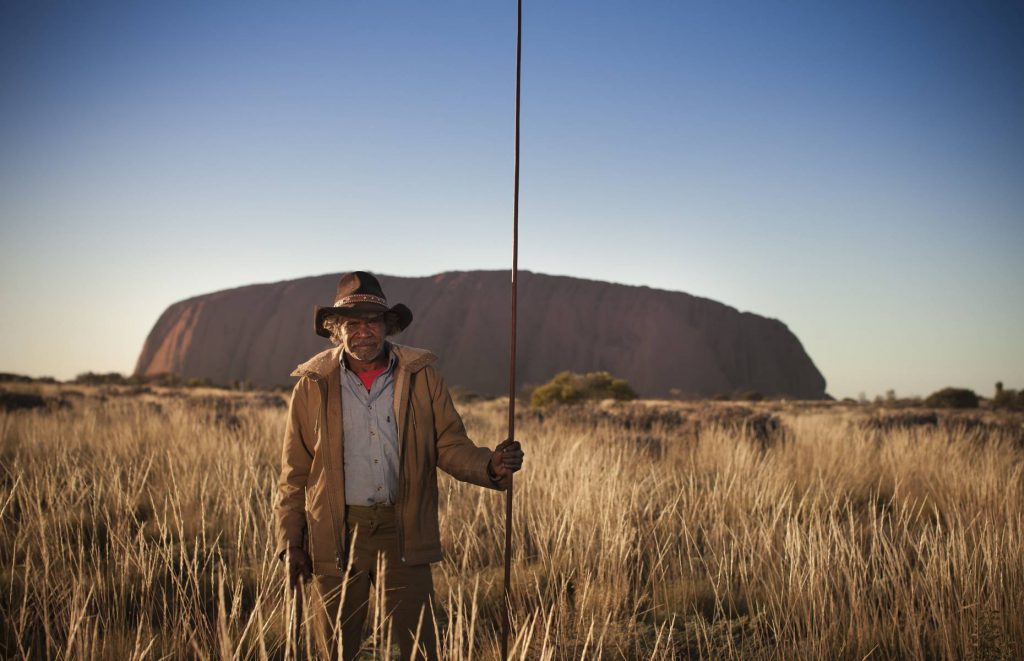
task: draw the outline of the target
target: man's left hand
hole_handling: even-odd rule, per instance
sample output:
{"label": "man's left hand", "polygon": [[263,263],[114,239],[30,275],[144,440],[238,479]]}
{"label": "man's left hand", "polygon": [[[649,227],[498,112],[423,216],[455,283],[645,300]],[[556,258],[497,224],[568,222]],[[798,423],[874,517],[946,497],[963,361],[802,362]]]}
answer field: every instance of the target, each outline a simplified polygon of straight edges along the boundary
{"label": "man's left hand", "polygon": [[523,461],[524,453],[519,442],[511,439],[507,439],[497,446],[492,455],[489,466],[491,474],[499,480],[521,469]]}

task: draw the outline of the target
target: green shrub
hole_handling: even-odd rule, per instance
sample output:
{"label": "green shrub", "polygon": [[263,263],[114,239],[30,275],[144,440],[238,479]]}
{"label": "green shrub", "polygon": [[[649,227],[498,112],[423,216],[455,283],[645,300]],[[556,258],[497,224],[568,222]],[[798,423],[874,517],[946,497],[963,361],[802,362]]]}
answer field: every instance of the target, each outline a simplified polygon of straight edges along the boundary
{"label": "green shrub", "polygon": [[968,389],[948,387],[935,392],[928,396],[925,401],[925,406],[936,408],[977,408],[979,404],[978,396],[971,390]]}
{"label": "green shrub", "polygon": [[555,375],[549,382],[534,389],[530,399],[532,406],[538,407],[557,403],[564,404],[579,402],[586,400],[603,399],[629,400],[636,399],[637,394],[624,380],[613,377],[610,373],[602,371],[580,374],[564,371]]}

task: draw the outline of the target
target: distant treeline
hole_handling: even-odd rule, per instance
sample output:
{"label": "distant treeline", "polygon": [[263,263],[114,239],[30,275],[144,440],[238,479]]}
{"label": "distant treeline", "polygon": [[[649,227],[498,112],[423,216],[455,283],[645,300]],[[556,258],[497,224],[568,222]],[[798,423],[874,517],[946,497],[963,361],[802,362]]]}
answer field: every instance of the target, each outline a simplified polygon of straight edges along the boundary
{"label": "distant treeline", "polygon": [[185,379],[175,373],[163,373],[151,375],[132,375],[126,376],[117,372],[95,373],[90,371],[77,375],[71,383],[86,385],[123,385],[127,386],[142,385],[173,387],[222,387],[215,384],[207,378],[199,378]]}
{"label": "distant treeline", "polygon": [[[556,374],[548,383],[538,386],[524,386],[519,395],[535,406],[545,407],[554,404],[570,404],[591,400],[609,399],[624,400],[637,399],[637,394],[627,382],[606,372],[579,374],[566,371]],[[987,399],[966,388],[948,387],[939,390],[926,397],[898,397],[893,389],[871,401],[862,395],[860,399],[845,398],[841,403],[903,408],[972,409],[985,405],[992,409],[1024,410],[1024,390],[1005,389],[1002,382],[996,382],[994,397]],[[163,373],[152,375],[123,375],[117,372],[97,373],[89,371],[78,375],[66,383],[99,386],[159,386],[171,388],[208,388],[249,391],[256,390],[290,390],[292,386],[283,384],[276,387],[262,388],[254,386],[247,381],[238,381],[228,384],[217,384],[206,378],[185,378],[173,373]],[[669,399],[688,401],[705,400],[747,402],[789,399],[780,395],[767,396],[759,392],[751,390],[705,396],[688,394],[678,389],[671,389]],[[10,373],[0,373],[0,383],[29,383],[52,384],[61,382],[51,377],[33,377]],[[460,401],[471,401],[481,398],[477,394],[455,387],[452,394]]]}
{"label": "distant treeline", "polygon": [[58,383],[58,381],[52,377],[31,377],[23,375],[11,373],[6,373],[0,372],[0,382],[7,383]]}
{"label": "distant treeline", "polygon": [[[237,390],[269,390],[290,389],[291,385],[283,385],[276,388],[257,388],[247,381],[236,381],[229,384],[216,383],[207,378],[185,378],[173,373],[163,373],[151,375],[124,375],[118,372],[97,373],[89,371],[78,375],[65,383],[80,385],[107,386],[158,386],[174,388],[209,388]],[[55,384],[61,382],[51,377],[33,377],[10,373],[0,373],[0,383],[22,383]]]}
{"label": "distant treeline", "polygon": [[919,397],[897,397],[895,391],[889,390],[884,396],[877,396],[872,403],[862,396],[860,401],[848,398],[843,400],[844,403],[870,404],[890,408],[928,408],[951,409],[971,409],[983,406],[994,409],[1009,410],[1024,410],[1024,390],[1004,389],[1002,382],[996,382],[994,397],[988,399],[967,388],[947,387],[932,393],[923,399]]}

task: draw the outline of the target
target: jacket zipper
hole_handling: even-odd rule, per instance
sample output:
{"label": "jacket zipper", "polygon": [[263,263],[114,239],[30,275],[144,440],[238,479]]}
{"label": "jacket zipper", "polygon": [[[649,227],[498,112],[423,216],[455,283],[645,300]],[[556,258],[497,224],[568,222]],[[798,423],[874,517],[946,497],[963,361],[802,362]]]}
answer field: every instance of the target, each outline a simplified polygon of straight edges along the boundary
{"label": "jacket zipper", "polygon": [[[328,479],[333,469],[327,433],[327,383],[318,376],[310,376],[312,380],[317,383],[320,393],[319,419],[320,423],[320,444],[325,453],[325,469],[328,473],[325,479]],[[344,570],[343,559],[343,552],[337,519],[337,509],[335,503],[333,490],[328,483],[326,487],[336,550],[336,567],[340,570]]]}

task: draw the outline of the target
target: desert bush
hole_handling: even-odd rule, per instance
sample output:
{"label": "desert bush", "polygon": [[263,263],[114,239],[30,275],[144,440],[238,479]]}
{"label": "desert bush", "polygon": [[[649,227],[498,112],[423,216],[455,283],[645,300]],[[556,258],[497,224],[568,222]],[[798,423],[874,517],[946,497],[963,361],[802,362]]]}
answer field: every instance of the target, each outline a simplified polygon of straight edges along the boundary
{"label": "desert bush", "polygon": [[751,390],[739,390],[729,393],[720,393],[713,395],[710,399],[714,401],[760,402],[766,399],[765,395],[759,391]]}
{"label": "desert bush", "polygon": [[71,407],[72,405],[68,398],[62,394],[54,396],[46,395],[31,391],[12,391],[0,390],[0,411],[6,412],[24,410],[44,410],[50,412]]}
{"label": "desert bush", "polygon": [[130,378],[132,382],[164,387],[175,388],[187,385],[186,381],[177,374],[169,372],[143,376],[141,375],[134,375]]}
{"label": "desert bush", "polygon": [[91,372],[79,373],[72,381],[72,383],[83,385],[128,385],[130,382],[128,378],[118,372],[100,373]]}
{"label": "desert bush", "polygon": [[602,371],[580,374],[564,371],[555,375],[549,382],[534,389],[530,401],[532,406],[539,407],[555,404],[569,404],[589,400],[613,399],[618,400],[633,400],[638,396],[625,380],[619,379],[606,372]]}
{"label": "desert bush", "polygon": [[992,406],[996,409],[1017,410],[1024,409],[1024,390],[1003,389],[1003,384],[1000,382],[996,384],[996,391],[992,401]]}
{"label": "desert bush", "polygon": [[722,430],[731,434],[750,438],[763,450],[786,441],[788,437],[788,432],[780,417],[761,411],[756,411],[741,406],[714,407],[697,418],[695,430],[698,437],[709,433],[713,435]]}
{"label": "desert bush", "polygon": [[5,411],[11,411],[28,409],[41,408],[46,406],[46,400],[40,395],[36,393],[0,391],[0,410]]}
{"label": "desert bush", "polygon": [[0,372],[0,382],[29,383],[34,382],[33,378],[28,376],[12,373]]}
{"label": "desert bush", "polygon": [[926,406],[936,408],[977,408],[979,404],[978,396],[971,390],[960,388],[948,387],[933,393],[926,398],[924,402]]}
{"label": "desert bush", "polygon": [[935,412],[928,413],[903,413],[875,415],[862,421],[861,426],[866,429],[881,431],[903,430],[923,426],[936,426],[939,418]]}

